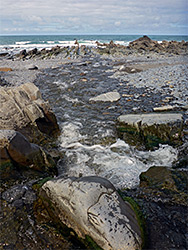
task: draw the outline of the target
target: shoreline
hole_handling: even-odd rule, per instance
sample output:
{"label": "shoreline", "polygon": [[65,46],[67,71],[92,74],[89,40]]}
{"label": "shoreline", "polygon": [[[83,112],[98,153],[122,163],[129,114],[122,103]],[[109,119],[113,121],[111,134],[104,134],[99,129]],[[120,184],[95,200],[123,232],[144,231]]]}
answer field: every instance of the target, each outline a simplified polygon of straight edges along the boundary
{"label": "shoreline", "polygon": [[[58,118],[61,132],[65,129],[65,133],[60,142],[65,144],[61,157],[56,153],[60,151],[59,147],[55,148],[55,142],[48,147],[54,147],[54,159],[60,157],[57,176],[62,170],[72,177],[74,173],[74,156],[70,150],[76,151],[75,145],[81,145],[82,134],[78,127],[87,126],[91,117],[94,121],[85,133],[89,135],[84,142],[93,154],[94,149],[91,145],[98,145],[101,141],[101,147],[105,148],[109,146],[111,134],[106,133],[107,141],[102,142],[102,133],[97,137],[98,129],[105,128],[103,132],[109,132],[108,128],[115,127],[115,121],[120,113],[150,113],[159,104],[161,109],[167,107],[174,108],[173,112],[181,113],[184,122],[188,121],[188,106],[187,108],[188,95],[186,82],[188,61],[186,55],[177,54],[178,51],[171,48],[172,53],[156,52],[155,44],[151,40],[148,50],[148,42],[142,39],[141,44],[137,41],[137,48],[132,49],[116,46],[112,43],[104,48],[93,49],[85,47],[68,48],[64,51],[57,48],[49,51],[43,50],[44,54],[39,53],[35,50],[31,52],[27,51],[11,58],[0,58],[0,68],[8,69],[1,72],[1,84],[5,87],[15,87],[29,82],[33,82],[49,102],[51,107]],[[125,198],[130,197],[137,203],[146,220],[146,231],[148,239],[148,249],[177,248],[181,246],[183,250],[186,245],[185,238],[187,209],[186,196],[186,171],[181,169],[181,161],[180,166],[176,165],[154,166],[140,175],[140,184],[133,188],[122,189],[122,194]],[[29,248],[33,244],[45,249],[47,241],[54,250],[57,242],[61,248],[71,245],[70,241],[65,240],[61,234],[57,237],[55,226],[50,224],[52,221],[38,196],[38,191],[34,190],[33,185],[43,178],[44,171],[27,176],[28,168],[24,174],[19,176],[19,181],[8,179],[3,191],[3,210],[2,219],[7,228],[14,237],[14,244],[8,237],[6,232],[2,233],[6,245],[14,248],[18,242],[22,246]],[[100,93],[115,90],[120,93],[120,98],[117,102],[98,104],[90,102],[90,98]],[[127,150],[116,147],[114,152],[116,158],[120,150],[120,159],[123,158],[121,150],[127,154]],[[185,142],[181,151],[181,159],[185,160],[187,147]],[[28,95],[21,91],[17,92],[21,95],[16,100],[22,101]],[[84,169],[83,163],[85,158],[87,164],[87,155],[83,154],[79,165]],[[98,158],[102,158],[104,164],[107,160],[108,150]],[[9,220],[20,226],[15,231]],[[26,233],[30,228],[31,242],[27,239]],[[69,127],[69,122],[74,122],[77,126]],[[44,134],[43,143],[49,145]],[[25,224],[19,220],[20,213]],[[140,159],[145,151],[140,150]],[[103,126],[110,120],[109,127]],[[131,150],[131,157],[137,155]],[[118,168],[119,162],[113,157]],[[70,166],[66,166],[66,156]],[[10,198],[14,192],[13,203]],[[41,225],[49,225],[43,229]],[[101,123],[97,125],[98,117]],[[68,167],[73,171],[68,173]],[[10,215],[4,217],[4,212]],[[40,96],[37,89],[36,96]],[[40,100],[33,102],[40,104]],[[62,106],[67,102],[69,106]],[[148,178],[153,181],[147,183]],[[156,156],[151,154],[155,161]],[[78,169],[80,177],[82,172]],[[61,127],[64,122],[66,127]],[[67,156],[64,151],[69,152]],[[40,120],[42,125],[44,120]],[[130,169],[132,167],[130,159]],[[22,232],[18,229],[22,227]],[[100,168],[104,170],[105,166]],[[114,168],[116,172],[120,171]],[[126,179],[123,174],[122,178]],[[92,164],[92,160],[88,164]]]}

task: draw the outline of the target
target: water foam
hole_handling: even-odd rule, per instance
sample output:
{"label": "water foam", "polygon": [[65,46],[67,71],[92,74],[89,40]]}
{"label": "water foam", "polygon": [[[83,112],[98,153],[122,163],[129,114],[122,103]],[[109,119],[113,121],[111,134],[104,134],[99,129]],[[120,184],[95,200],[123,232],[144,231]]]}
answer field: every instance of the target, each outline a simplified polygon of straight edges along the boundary
{"label": "water foam", "polygon": [[[62,129],[61,140],[61,147],[65,154],[65,166],[60,166],[66,169],[66,175],[71,176],[82,176],[96,175],[104,177],[108,179],[118,188],[133,188],[139,184],[139,175],[153,165],[170,167],[172,165],[173,161],[177,159],[177,150],[168,145],[161,145],[158,150],[148,152],[138,151],[118,138],[115,143],[105,146],[99,144],[91,145],[86,145],[87,136],[81,135],[80,130],[83,124],[79,123],[65,123]],[[60,170],[60,174],[64,171]]]}

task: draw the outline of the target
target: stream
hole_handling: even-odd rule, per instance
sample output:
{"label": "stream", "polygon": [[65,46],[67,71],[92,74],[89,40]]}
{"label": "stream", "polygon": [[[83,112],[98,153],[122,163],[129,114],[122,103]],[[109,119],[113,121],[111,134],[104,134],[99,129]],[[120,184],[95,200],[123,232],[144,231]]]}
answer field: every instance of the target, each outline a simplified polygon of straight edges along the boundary
{"label": "stream", "polygon": [[[163,93],[160,89],[156,89],[152,96],[153,87],[142,87],[136,88],[128,82],[134,79],[136,74],[129,74],[126,81],[126,74],[123,81],[113,78],[112,76],[119,62],[106,58],[102,58],[96,55],[92,57],[85,56],[81,60],[60,65],[58,67],[44,70],[37,78],[35,83],[41,91],[44,99],[48,100],[58,120],[61,130],[61,135],[59,138],[59,146],[65,157],[58,164],[58,168],[59,174],[67,176],[79,176],[96,175],[104,177],[111,181],[119,189],[132,188],[139,184],[139,176],[141,172],[145,171],[152,166],[163,166],[170,167],[177,158],[177,150],[169,145],[162,145],[154,151],[139,151],[118,138],[116,130],[116,122],[119,115],[133,113],[151,112],[154,105],[160,103],[162,97],[168,93]],[[118,91],[121,97],[119,101],[113,102],[92,102],[88,99],[110,91]],[[138,77],[144,77],[147,71],[139,73]]]}

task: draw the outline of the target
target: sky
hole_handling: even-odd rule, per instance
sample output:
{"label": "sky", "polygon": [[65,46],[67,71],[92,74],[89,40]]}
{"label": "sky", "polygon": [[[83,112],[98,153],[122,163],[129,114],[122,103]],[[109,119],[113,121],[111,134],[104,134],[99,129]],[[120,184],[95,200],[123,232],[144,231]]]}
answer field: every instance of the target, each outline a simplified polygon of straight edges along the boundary
{"label": "sky", "polygon": [[0,35],[13,34],[131,34],[164,35],[188,35],[188,0],[0,0],[0,7],[1,11],[0,16]]}

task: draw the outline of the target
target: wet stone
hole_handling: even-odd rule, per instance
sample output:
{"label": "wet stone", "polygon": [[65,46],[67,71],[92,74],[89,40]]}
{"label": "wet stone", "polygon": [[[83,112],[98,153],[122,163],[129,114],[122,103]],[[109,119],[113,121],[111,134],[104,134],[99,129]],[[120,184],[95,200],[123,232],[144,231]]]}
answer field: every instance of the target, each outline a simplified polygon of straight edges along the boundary
{"label": "wet stone", "polygon": [[130,247],[130,249],[141,249],[142,242],[141,233],[136,217],[136,216],[129,203],[123,201],[111,183],[107,179],[95,176],[87,176],[89,177],[75,178],[74,177],[65,179],[61,178],[54,179],[47,182],[42,186],[41,193],[45,206],[53,213],[55,217],[58,217],[60,221],[70,228],[71,228],[84,240],[88,234],[98,245],[104,249],[122,250]]}

